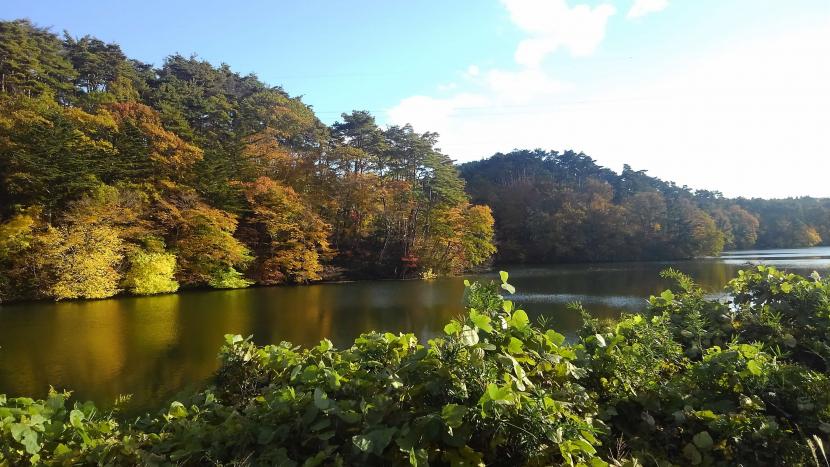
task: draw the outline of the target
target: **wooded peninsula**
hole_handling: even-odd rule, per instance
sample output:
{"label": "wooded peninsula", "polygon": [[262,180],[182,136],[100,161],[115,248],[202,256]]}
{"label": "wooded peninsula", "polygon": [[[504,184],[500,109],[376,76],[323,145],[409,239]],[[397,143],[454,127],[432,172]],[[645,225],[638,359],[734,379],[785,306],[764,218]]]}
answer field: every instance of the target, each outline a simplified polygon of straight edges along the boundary
{"label": "wooded peninsula", "polygon": [[350,278],[401,278],[459,273],[491,264],[692,258],[731,249],[813,246],[830,242],[830,200],[807,198],[776,200],[724,198],[720,193],[677,186],[626,166],[620,174],[599,165],[584,153],[520,150],[457,166],[439,147],[437,133],[417,133],[410,125],[380,127],[368,111],[345,112],[335,124],[325,125],[308,105],[277,87],[193,57],[170,55],[159,68],[127,57],[119,46],[87,36],[58,35],[23,19],[0,24],[0,300],[102,298],[123,292],[140,295],[172,292],[181,287],[229,288]]}

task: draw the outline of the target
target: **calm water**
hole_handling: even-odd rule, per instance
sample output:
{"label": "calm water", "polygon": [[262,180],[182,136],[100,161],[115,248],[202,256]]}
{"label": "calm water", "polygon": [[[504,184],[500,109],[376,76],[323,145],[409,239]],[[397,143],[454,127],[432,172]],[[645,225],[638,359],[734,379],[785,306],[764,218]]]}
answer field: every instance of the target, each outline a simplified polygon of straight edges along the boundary
{"label": "calm water", "polygon": [[[225,333],[252,334],[258,343],[274,343],[285,340],[298,344],[313,344],[325,336],[341,347],[346,346],[360,333],[371,329],[414,332],[425,339],[440,333],[445,322],[462,312],[463,278],[451,278],[432,281],[382,281],[221,291],[193,291],[172,295],[55,303],[38,302],[0,306],[0,394],[44,396],[49,385],[74,390],[77,398],[107,405],[119,394],[132,393],[134,409],[155,407],[184,390],[196,388],[210,376],[217,366],[216,354]],[[682,262],[666,262],[566,265],[543,267],[506,267],[518,292],[514,299],[532,315],[545,315],[560,332],[573,332],[580,320],[565,308],[569,302],[580,301],[594,315],[608,317],[643,308],[646,297],[664,289],[668,285],[657,276],[660,270],[670,266],[691,274],[708,289],[718,291],[742,266],[760,262],[799,273],[830,272],[830,248],[728,252],[721,257]]]}

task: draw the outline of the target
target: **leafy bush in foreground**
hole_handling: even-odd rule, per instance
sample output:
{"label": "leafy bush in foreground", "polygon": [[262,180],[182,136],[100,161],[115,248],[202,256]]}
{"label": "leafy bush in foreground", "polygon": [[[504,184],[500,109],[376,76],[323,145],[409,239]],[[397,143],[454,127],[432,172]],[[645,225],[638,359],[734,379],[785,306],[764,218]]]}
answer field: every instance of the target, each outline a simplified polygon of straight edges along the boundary
{"label": "leafy bush in foreground", "polygon": [[580,365],[591,369],[585,384],[600,407],[600,418],[610,426],[603,437],[606,445],[619,438],[627,448],[626,453],[647,463],[691,465],[773,465],[828,464],[822,448],[830,427],[830,379],[828,375],[828,344],[830,340],[830,282],[815,275],[810,279],[760,266],[755,270],[743,271],[727,286],[728,300],[708,299],[689,277],[669,269],[663,275],[676,280],[677,287],[650,299],[646,314],[626,316],[612,327],[603,327],[588,317],[580,337],[585,349]]}
{"label": "leafy bush in foreground", "polygon": [[743,273],[728,286],[729,301],[708,298],[688,277],[670,270],[665,274],[678,282],[675,288],[651,299],[646,313],[624,316],[614,325],[602,325],[586,315],[585,324],[573,344],[554,331],[542,329],[500,294],[513,291],[504,272],[501,284],[467,284],[468,313],[444,326],[445,335],[422,346],[412,334],[362,334],[349,349],[336,350],[328,340],[305,350],[286,343],[259,347],[238,336],[228,336],[220,354],[222,364],[213,387],[156,415],[121,422],[114,414],[99,414],[90,403],[67,408],[64,394],[53,392],[46,401],[0,398],[0,464],[51,463],[230,465],[553,465],[725,465],[828,464],[823,448],[830,425],[830,380],[828,366],[830,335],[830,282],[816,277],[809,279],[761,267]]}

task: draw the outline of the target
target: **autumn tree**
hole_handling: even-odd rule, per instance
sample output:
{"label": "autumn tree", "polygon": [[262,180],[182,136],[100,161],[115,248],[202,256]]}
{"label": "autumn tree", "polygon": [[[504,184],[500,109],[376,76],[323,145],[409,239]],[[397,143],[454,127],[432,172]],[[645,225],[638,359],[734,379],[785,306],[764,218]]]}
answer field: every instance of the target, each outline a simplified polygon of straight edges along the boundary
{"label": "autumn tree", "polygon": [[40,270],[49,270],[49,276],[47,294],[57,300],[80,298],[105,298],[115,295],[119,290],[120,275],[117,268],[123,257],[123,243],[118,236],[117,231],[110,226],[98,224],[72,224],[58,227],[48,227],[46,231],[37,237],[36,246],[40,253],[35,257]]}
{"label": "autumn tree", "polygon": [[168,242],[174,250],[179,262],[176,277],[180,283],[188,285],[208,285],[215,288],[237,288],[249,286],[252,282],[244,278],[240,270],[245,268],[253,259],[247,247],[233,236],[238,224],[237,218],[230,213],[211,207],[205,203],[194,190],[166,181],[159,191],[153,194],[153,207],[155,221],[164,228]]}
{"label": "autumn tree", "polygon": [[128,253],[127,257],[129,265],[124,277],[122,285],[133,294],[140,295],[148,295],[174,292],[178,290],[179,286],[178,282],[174,279],[176,267],[176,255],[165,251],[161,242],[156,246],[149,246],[145,248],[135,248]]}
{"label": "autumn tree", "polygon": [[251,225],[253,249],[257,254],[256,273],[259,283],[272,284],[285,282],[302,283],[321,279],[322,262],[330,253],[328,242],[330,226],[311,210],[301,197],[291,188],[265,177],[261,177],[255,181],[244,185],[245,195],[252,213],[245,221]]}

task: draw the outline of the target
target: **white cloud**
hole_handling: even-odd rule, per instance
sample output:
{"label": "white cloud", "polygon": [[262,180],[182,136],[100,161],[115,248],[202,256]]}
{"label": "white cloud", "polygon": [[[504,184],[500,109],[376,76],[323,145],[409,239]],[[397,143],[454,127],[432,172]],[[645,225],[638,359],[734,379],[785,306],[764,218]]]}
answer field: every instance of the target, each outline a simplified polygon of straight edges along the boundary
{"label": "white cloud", "polygon": [[774,35],[746,37],[699,52],[696,56],[686,53],[673,63],[663,63],[642,76],[636,66],[623,70],[617,62],[608,66],[605,81],[594,81],[592,90],[555,79],[541,69],[526,68],[513,72],[498,70],[482,71],[473,89],[442,99],[420,96],[405,99],[388,114],[392,123],[411,122],[419,131],[437,131],[441,136],[441,148],[455,159],[470,160],[517,148],[575,149],[584,151],[602,164],[618,171],[624,162],[665,179],[694,187],[720,190],[726,194],[764,197],[797,195],[830,196],[830,185],[826,181],[830,141],[827,124],[830,120],[830,22],[814,28],[800,27]]}
{"label": "white cloud", "polygon": [[611,4],[603,4],[593,7],[583,4],[569,7],[566,0],[501,0],[510,14],[511,19],[519,28],[528,33],[530,37],[520,42],[515,54],[515,59],[519,64],[527,66],[538,66],[549,55],[562,47],[567,48],[573,56],[589,56],[603,40],[608,19],[617,11]]}
{"label": "white cloud", "polygon": [[635,1],[631,8],[627,14],[627,18],[636,18],[644,16],[648,14],[661,11],[668,6],[668,0],[635,0]]}
{"label": "white cloud", "polygon": [[529,68],[518,71],[490,70],[477,76],[476,84],[480,87],[476,92],[458,93],[449,97],[441,98],[420,95],[407,98],[388,111],[388,122],[392,124],[410,124],[422,131],[441,129],[448,135],[456,132],[457,124],[462,121],[477,122],[479,118],[500,118],[529,107],[535,107],[539,99],[547,99],[562,94],[570,85],[552,78],[540,70]]}
{"label": "white cloud", "polygon": [[395,107],[388,111],[388,121],[393,124],[411,124],[420,131],[434,131],[438,128],[451,129],[454,124],[452,119],[457,110],[479,109],[487,107],[490,103],[489,99],[483,95],[462,93],[451,97],[442,99],[425,96],[414,96],[404,99]]}
{"label": "white cloud", "polygon": [[523,104],[535,99],[560,93],[567,87],[564,83],[553,79],[541,70],[531,68],[514,72],[501,70],[492,70],[486,73],[486,83],[488,92],[495,95],[497,102],[514,105]]}

